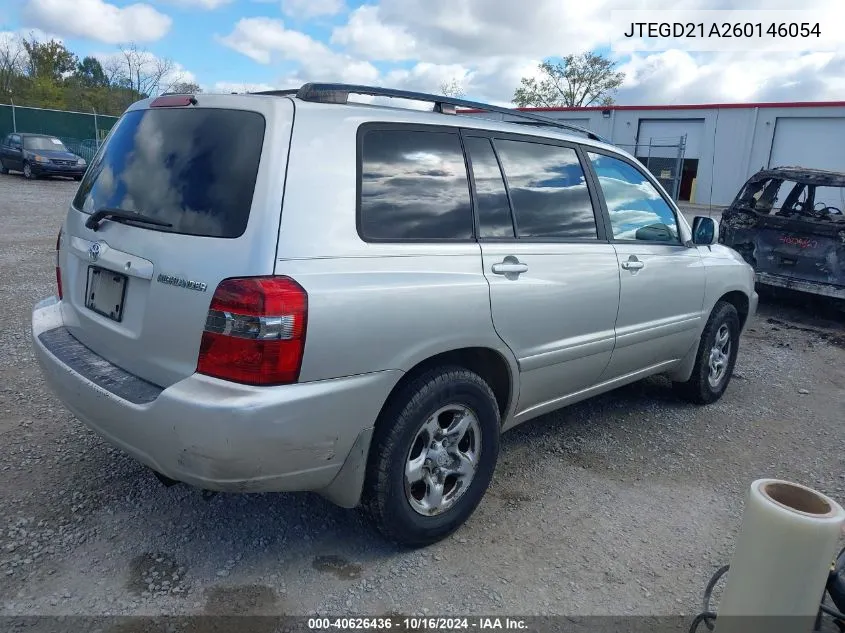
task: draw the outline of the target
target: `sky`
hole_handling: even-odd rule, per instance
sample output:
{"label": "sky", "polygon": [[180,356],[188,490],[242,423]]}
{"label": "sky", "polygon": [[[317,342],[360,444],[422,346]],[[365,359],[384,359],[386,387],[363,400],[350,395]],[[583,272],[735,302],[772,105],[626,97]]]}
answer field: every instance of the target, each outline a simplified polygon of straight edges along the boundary
{"label": "sky", "polygon": [[[133,42],[157,56],[172,59],[185,80],[195,81],[206,91],[225,92],[297,87],[307,81],[340,81],[436,92],[444,82],[458,81],[467,98],[508,105],[521,77],[535,75],[540,60],[586,51],[603,53],[615,61],[626,78],[614,98],[618,104],[661,104],[845,100],[845,2],[838,0],[746,0],[740,4],[732,0],[416,0],[49,0],[0,0],[0,37],[18,34],[58,38],[80,57],[94,55],[104,60],[121,45]],[[750,43],[744,51],[698,52],[674,48],[621,54],[610,46],[612,34],[611,11],[623,9],[796,9],[802,20],[823,16],[821,27],[838,38],[833,47],[782,52],[766,52]]]}

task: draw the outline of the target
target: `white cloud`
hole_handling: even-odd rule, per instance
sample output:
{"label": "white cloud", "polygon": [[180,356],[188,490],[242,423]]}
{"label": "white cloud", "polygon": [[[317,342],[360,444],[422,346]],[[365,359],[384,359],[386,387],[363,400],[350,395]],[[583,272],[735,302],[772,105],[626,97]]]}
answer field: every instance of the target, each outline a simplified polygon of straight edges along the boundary
{"label": "white cloud", "polygon": [[264,17],[245,18],[238,21],[232,33],[219,39],[223,44],[262,64],[269,64],[274,54],[278,54],[285,59],[303,59],[315,54],[323,54],[326,47],[302,32],[286,29],[282,21]]}
{"label": "white cloud", "polygon": [[748,54],[734,53],[694,54],[675,50],[648,55],[636,55],[619,69],[626,73],[626,79],[617,96],[618,103],[635,104],[667,104],[729,102],[827,100],[840,99],[845,89],[845,53],[810,53],[800,54],[784,53]]}
{"label": "white cloud", "polygon": [[307,19],[321,16],[334,15],[339,13],[344,10],[345,6],[343,0],[281,0],[282,11],[287,15],[294,17]]}
{"label": "white cloud", "polygon": [[206,92],[222,94],[256,92],[280,89],[268,83],[249,83],[237,82],[217,81]]}
{"label": "white cloud", "polygon": [[410,59],[415,55],[415,40],[402,25],[388,25],[381,21],[379,13],[379,7],[375,5],[363,5],[351,13],[348,22],[345,26],[334,29],[330,42],[348,47],[357,54],[374,59],[392,61]]}
{"label": "white cloud", "polygon": [[131,41],[142,42],[158,40],[168,32],[172,22],[171,18],[157,11],[147,4],[139,3],[119,7],[100,0],[77,0],[73,3],[66,0],[30,0],[23,13],[26,22],[67,37],[81,37],[112,44],[123,43]]}
{"label": "white cloud", "polygon": [[303,83],[310,80],[339,81],[354,83],[370,83],[378,79],[379,72],[372,64],[332,50],[324,44],[299,31],[287,29],[282,21],[263,17],[241,19],[230,34],[219,39],[221,43],[262,64],[269,64],[274,60],[298,61],[301,67],[285,79],[290,83]]}
{"label": "white cloud", "polygon": [[213,10],[230,3],[234,0],[161,0],[171,4],[186,7],[194,7],[209,10]]}
{"label": "white cloud", "polygon": [[466,63],[492,57],[518,56],[523,58],[542,57],[586,50],[607,43],[610,35],[606,2],[563,3],[558,0],[535,0],[529,9],[511,0],[383,0],[377,5],[364,6],[352,12],[348,24],[335,30],[333,40],[348,46],[351,51],[379,59],[404,59],[411,50],[422,60],[441,63]]}

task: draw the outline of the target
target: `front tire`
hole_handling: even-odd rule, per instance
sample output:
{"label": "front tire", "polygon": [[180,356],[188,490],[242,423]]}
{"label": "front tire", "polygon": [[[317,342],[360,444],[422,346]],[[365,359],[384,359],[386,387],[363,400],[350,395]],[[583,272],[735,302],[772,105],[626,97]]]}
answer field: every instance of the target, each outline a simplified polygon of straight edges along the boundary
{"label": "front tire", "polygon": [[362,499],[363,508],[386,538],[401,544],[416,547],[437,542],[458,529],[473,513],[487,489],[492,478],[499,452],[500,418],[498,404],[490,387],[479,375],[460,367],[450,366],[431,370],[406,385],[389,402],[379,417],[370,451]]}
{"label": "front tire", "polygon": [[740,322],[736,308],[728,302],[720,301],[715,306],[702,333],[692,374],[686,382],[672,384],[678,395],[687,401],[698,404],[709,404],[719,400],[729,384],[737,358],[740,329]]}
{"label": "front tire", "polygon": [[31,166],[29,162],[25,162],[23,165],[23,174],[26,179],[31,180],[35,180],[37,177],[33,171]]}

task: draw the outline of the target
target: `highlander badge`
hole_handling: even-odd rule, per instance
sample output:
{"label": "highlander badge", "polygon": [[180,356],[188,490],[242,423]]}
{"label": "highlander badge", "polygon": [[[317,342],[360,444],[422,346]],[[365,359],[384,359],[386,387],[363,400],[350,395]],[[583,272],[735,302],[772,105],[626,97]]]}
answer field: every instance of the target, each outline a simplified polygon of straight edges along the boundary
{"label": "highlander badge", "polygon": [[205,292],[207,288],[207,284],[202,282],[189,280],[180,277],[162,274],[157,275],[157,281],[161,283],[194,290],[201,292]]}

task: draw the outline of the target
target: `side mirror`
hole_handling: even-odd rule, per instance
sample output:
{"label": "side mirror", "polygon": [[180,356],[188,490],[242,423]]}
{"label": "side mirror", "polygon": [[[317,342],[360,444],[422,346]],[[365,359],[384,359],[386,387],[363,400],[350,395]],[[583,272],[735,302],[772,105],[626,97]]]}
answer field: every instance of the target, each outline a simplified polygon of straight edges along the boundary
{"label": "side mirror", "polygon": [[665,224],[656,223],[658,224],[647,225],[636,230],[635,235],[635,239],[639,241],[672,241],[674,238],[669,229]]}
{"label": "side mirror", "polygon": [[714,243],[715,237],[715,223],[711,217],[696,216],[693,221],[692,231],[693,237],[693,243],[697,245],[710,245]]}

